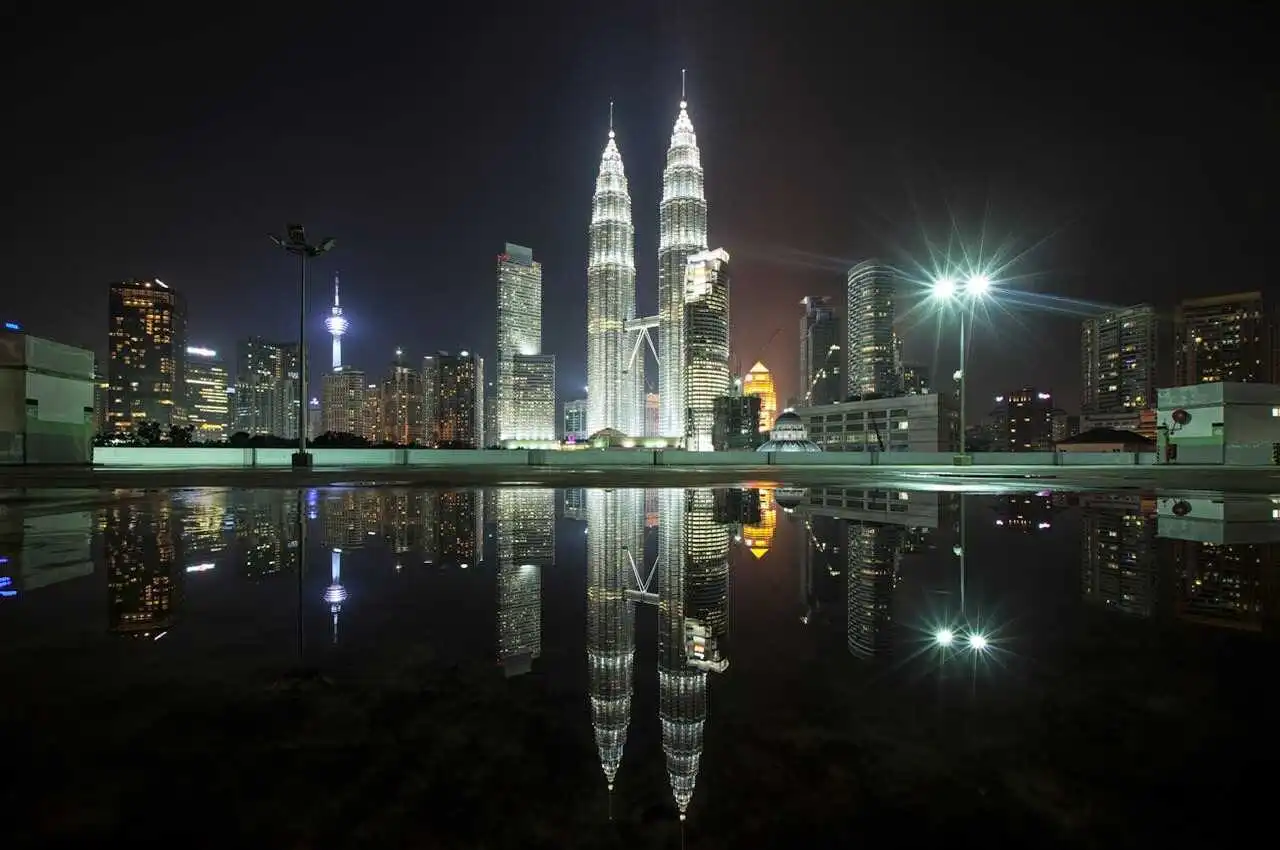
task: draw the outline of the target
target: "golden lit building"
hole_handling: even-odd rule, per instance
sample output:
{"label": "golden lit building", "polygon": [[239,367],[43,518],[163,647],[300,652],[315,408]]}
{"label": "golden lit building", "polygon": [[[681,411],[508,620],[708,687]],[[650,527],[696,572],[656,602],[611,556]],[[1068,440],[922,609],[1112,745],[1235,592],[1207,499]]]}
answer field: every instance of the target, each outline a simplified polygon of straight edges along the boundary
{"label": "golden lit building", "polygon": [[773,496],[773,488],[759,488],[760,523],[744,525],[742,529],[742,538],[755,558],[759,559],[764,557],[771,547],[777,524],[777,510]]}
{"label": "golden lit building", "polygon": [[178,293],[158,279],[112,282],[109,291],[109,347],[107,408],[110,427],[115,430],[131,432],[144,421],[155,421],[165,430],[171,425],[174,405],[180,403],[183,390],[186,322],[185,303]]}
{"label": "golden lit building", "polygon": [[778,411],[777,393],[772,375],[767,367],[761,362],[757,361],[744,378],[742,391],[745,396],[755,395],[760,397],[761,401],[760,422],[759,429],[760,433],[767,433],[771,430]]}

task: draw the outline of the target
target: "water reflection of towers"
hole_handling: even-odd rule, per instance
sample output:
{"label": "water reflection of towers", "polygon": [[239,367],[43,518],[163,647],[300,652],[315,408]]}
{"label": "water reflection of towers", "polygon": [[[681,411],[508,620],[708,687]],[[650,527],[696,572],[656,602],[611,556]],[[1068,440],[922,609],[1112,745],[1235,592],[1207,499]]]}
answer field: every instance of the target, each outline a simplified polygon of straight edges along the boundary
{"label": "water reflection of towers", "polygon": [[181,599],[180,524],[171,502],[164,500],[151,503],[132,502],[112,505],[105,510],[102,523],[104,560],[107,574],[109,604],[108,623],[110,631],[131,636],[157,638],[165,633],[175,622]]}
{"label": "water reflection of towers", "polygon": [[724,646],[728,627],[729,570],[727,557],[730,538],[728,528],[717,520],[714,492],[708,489],[662,491],[659,503],[658,602],[659,670],[659,707],[664,753],[673,796],[682,818],[691,800],[699,771],[707,710],[708,670],[722,671],[727,665]]}
{"label": "water reflection of towers", "polygon": [[[683,819],[691,800],[699,771],[707,711],[708,674],[727,668],[726,646],[729,621],[729,530],[717,513],[715,493],[710,489],[676,490],[653,492],[634,490],[591,490],[586,494],[588,574],[587,649],[591,719],[602,768],[610,791],[617,776],[630,723],[634,673],[636,603],[654,605],[658,608],[658,666],[659,712],[664,756],[674,801]],[[644,559],[644,532],[650,507],[658,513],[658,559],[651,570]]]}
{"label": "water reflection of towers", "polygon": [[592,490],[585,492],[585,508],[587,527],[587,652],[591,721],[602,770],[611,791],[621,762],[630,723],[634,673],[635,635],[635,603],[626,593],[639,587],[638,571],[644,566],[643,492],[639,490]]}
{"label": "water reflection of towers", "polygon": [[508,676],[529,671],[533,660],[541,656],[541,574],[544,567],[551,566],[554,560],[555,494],[553,490],[542,488],[512,488],[499,491],[496,501],[497,583],[497,656]]}

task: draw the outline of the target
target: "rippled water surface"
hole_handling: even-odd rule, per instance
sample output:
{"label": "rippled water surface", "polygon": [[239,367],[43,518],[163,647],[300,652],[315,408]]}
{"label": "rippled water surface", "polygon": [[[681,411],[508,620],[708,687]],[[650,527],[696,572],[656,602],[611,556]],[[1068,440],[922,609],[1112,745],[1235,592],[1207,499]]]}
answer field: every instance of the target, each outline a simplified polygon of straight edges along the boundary
{"label": "rippled water surface", "polygon": [[0,714],[7,743],[2,796],[13,847],[63,840],[258,846],[685,847],[831,846],[876,840],[998,846],[1106,846],[1223,841],[1265,828],[1277,754],[1272,687],[1280,597],[1279,526],[1271,499],[1218,494],[894,492],[833,488],[420,490],[352,487],[297,491],[219,489],[119,492],[112,500],[8,501],[0,508]]}

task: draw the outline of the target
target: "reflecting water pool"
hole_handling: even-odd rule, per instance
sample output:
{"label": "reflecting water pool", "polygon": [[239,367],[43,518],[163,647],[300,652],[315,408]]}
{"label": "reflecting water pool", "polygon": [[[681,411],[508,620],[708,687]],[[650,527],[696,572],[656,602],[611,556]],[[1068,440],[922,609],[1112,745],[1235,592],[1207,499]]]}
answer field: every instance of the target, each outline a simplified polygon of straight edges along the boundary
{"label": "reflecting water pool", "polygon": [[235,840],[291,846],[650,847],[828,846],[871,839],[1086,847],[1244,837],[1265,825],[1276,751],[1271,680],[1280,606],[1280,505],[1269,498],[1223,494],[890,491],[835,488],[433,490],[339,487],[296,491],[215,489],[119,492],[108,502],[5,502],[0,512],[0,672],[4,677],[6,830],[18,845],[73,840],[174,841],[203,847]]}

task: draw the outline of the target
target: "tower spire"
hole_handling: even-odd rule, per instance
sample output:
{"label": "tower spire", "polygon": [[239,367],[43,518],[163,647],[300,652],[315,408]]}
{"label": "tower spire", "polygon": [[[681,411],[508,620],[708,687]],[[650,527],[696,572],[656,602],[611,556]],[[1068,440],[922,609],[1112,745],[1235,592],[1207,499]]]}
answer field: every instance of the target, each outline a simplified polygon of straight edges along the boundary
{"label": "tower spire", "polygon": [[334,307],[340,306],[339,299],[339,274],[335,270],[334,279]]}
{"label": "tower spire", "polygon": [[614,102],[611,98],[609,105],[609,130],[608,137],[612,140],[615,136],[613,127],[614,113]]}
{"label": "tower spire", "polygon": [[686,92],[686,69],[681,69],[681,101],[680,108],[682,109],[686,108],[687,103]]}

